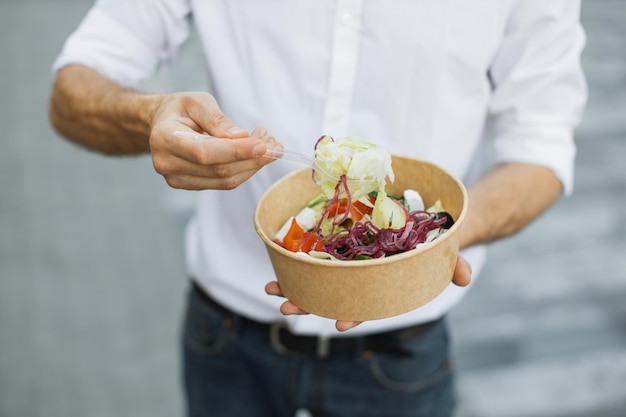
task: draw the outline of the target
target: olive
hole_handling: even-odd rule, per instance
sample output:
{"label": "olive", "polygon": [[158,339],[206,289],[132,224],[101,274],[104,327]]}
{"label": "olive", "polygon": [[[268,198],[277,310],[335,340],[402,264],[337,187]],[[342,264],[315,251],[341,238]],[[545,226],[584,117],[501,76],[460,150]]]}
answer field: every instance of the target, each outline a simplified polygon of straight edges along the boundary
{"label": "olive", "polygon": [[454,225],[454,220],[451,215],[447,212],[440,212],[436,213],[435,217],[436,219],[440,219],[445,218],[446,222],[441,226],[445,229],[448,229]]}

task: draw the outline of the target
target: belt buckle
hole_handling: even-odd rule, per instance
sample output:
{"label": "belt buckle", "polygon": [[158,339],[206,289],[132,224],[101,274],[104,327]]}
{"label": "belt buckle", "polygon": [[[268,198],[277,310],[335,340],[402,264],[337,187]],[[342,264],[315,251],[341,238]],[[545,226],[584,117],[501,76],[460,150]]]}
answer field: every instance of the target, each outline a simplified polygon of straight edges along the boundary
{"label": "belt buckle", "polygon": [[[286,322],[282,321],[271,324],[270,329],[270,341],[272,346],[278,353],[285,354],[295,354],[302,355],[302,353],[291,350],[281,342],[280,331],[287,328]],[[327,358],[330,352],[330,345],[331,339],[327,336],[316,336],[316,346],[315,355],[319,358]]]}

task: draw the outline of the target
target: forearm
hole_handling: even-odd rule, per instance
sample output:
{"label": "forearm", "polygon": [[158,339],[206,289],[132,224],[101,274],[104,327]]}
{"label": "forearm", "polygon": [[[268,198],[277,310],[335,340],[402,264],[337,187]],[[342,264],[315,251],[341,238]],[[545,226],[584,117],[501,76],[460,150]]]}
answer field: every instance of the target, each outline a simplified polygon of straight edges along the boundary
{"label": "forearm", "polygon": [[49,115],[54,128],[63,136],[87,148],[107,154],[118,155],[129,155],[149,152],[150,123],[161,96],[142,94],[128,90],[91,69],[83,66],[73,65],[64,68],[58,72],[50,100]]}
{"label": "forearm", "polygon": [[516,233],[536,218],[553,204],[558,198],[562,191],[561,183],[550,169],[535,165],[519,163],[509,163],[499,165],[487,173],[484,177],[468,190],[469,201],[467,216],[462,229],[460,247],[465,247],[481,243],[489,243]]}

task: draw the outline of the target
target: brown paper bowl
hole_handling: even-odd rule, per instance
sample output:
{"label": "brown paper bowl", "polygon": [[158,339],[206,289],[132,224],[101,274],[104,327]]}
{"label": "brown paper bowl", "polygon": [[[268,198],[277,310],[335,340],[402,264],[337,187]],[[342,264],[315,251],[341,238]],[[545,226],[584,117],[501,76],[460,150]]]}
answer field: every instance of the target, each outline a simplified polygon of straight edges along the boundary
{"label": "brown paper bowl", "polygon": [[320,189],[311,179],[311,169],[303,169],[287,175],[271,186],[258,203],[254,215],[255,228],[265,245],[282,291],[286,298],[305,311],[320,316],[339,320],[362,321],[391,317],[411,311],[426,304],[442,292],[450,283],[456,263],[459,241],[459,232],[467,209],[467,194],[463,184],[441,168],[431,163],[404,157],[392,156],[392,164],[396,182],[387,185],[386,190],[389,195],[401,195],[405,189],[412,188],[420,193],[427,208],[440,198],[444,208],[455,218],[455,223],[447,232],[428,244],[407,252],[379,259],[342,261],[322,260],[290,252],[272,241],[276,233],[288,218],[299,212]]}

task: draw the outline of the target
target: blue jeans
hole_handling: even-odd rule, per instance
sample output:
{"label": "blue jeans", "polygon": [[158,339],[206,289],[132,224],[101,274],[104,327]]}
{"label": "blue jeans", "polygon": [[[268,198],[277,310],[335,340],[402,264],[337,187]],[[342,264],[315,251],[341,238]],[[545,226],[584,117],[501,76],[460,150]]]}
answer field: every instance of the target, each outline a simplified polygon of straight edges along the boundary
{"label": "blue jeans", "polygon": [[270,335],[274,329],[265,331],[263,325],[251,326],[247,320],[222,310],[193,288],[189,295],[183,335],[183,366],[187,411],[189,417],[292,417],[296,416],[333,417],[448,417],[452,415],[454,400],[453,378],[450,365],[447,331],[444,320],[440,320],[419,331],[398,331],[378,336],[375,341],[385,349],[369,349],[367,339],[363,337],[352,338],[354,348],[325,355],[295,353],[278,344]]}

